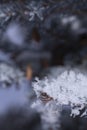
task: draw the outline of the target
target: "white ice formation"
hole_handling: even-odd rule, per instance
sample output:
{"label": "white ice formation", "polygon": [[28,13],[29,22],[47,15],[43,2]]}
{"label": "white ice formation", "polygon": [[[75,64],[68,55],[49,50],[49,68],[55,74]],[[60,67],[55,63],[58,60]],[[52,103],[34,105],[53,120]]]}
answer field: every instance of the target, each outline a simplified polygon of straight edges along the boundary
{"label": "white ice formation", "polygon": [[34,87],[34,91],[35,91],[38,98],[39,98],[41,92],[44,92],[48,94],[46,95],[48,95],[53,98],[53,99],[56,103],[56,105],[61,105],[59,106],[66,105],[70,105],[71,107],[71,115],[74,115],[75,116],[80,114],[80,111],[78,110],[84,109],[82,108],[86,107],[87,101],[87,76],[79,72],[77,74],[76,72],[71,70],[72,71],[67,71],[67,70],[64,72],[57,76],[59,77],[48,79],[50,78],[46,78],[42,80],[38,80],[37,78],[37,83],[36,81],[33,85]]}
{"label": "white ice formation", "polygon": [[16,83],[20,82],[21,79],[23,79],[24,75],[22,71],[21,71],[17,68],[8,64],[4,63],[0,63],[0,82],[4,84],[5,86],[5,83],[12,84],[12,83]]}

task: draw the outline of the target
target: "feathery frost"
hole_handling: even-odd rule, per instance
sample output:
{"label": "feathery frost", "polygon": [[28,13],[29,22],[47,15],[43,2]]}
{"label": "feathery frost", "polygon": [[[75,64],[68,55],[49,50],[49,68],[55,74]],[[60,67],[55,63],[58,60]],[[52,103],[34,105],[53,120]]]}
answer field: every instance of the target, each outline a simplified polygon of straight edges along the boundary
{"label": "feathery frost", "polygon": [[51,78],[53,79],[46,78],[42,80],[37,80],[37,82],[33,84],[34,86],[34,91],[35,91],[38,98],[39,98],[41,92],[43,92],[48,93],[46,94],[53,98],[54,101],[56,101],[56,104],[61,106],[62,105],[70,105],[71,107],[71,115],[73,114],[75,116],[80,114],[80,111],[78,110],[84,109],[82,108],[86,107],[87,95],[87,79],[86,75],[83,75],[83,74],[79,72],[80,73],[76,73],[75,71],[65,71],[56,78]]}

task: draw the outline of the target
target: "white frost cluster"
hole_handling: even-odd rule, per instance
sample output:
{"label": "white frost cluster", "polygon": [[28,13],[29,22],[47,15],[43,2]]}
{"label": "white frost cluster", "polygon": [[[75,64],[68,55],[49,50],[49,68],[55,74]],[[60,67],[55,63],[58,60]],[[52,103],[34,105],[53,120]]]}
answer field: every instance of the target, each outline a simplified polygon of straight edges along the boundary
{"label": "white frost cluster", "polygon": [[[33,1],[26,7],[30,10],[29,14],[30,18],[29,17],[29,21],[33,21],[36,15],[40,20],[43,20],[43,12],[45,9],[46,8],[42,6],[40,2],[40,4],[36,4],[36,3],[37,2]],[[26,11],[25,14],[27,13]]]}
{"label": "white frost cluster", "polygon": [[34,89],[37,95],[38,98],[40,96],[40,92],[44,92],[48,95],[53,98],[54,101],[56,101],[56,104],[59,105],[71,105],[72,111],[71,111],[72,113],[70,114],[78,115],[80,114],[79,111],[80,110],[86,106],[87,100],[87,79],[86,75],[84,75],[81,73],[76,73],[73,71],[66,71],[64,72],[57,77],[55,78],[50,79],[46,78],[43,80],[37,80],[36,84],[35,82],[34,85]]}
{"label": "white frost cluster", "polygon": [[18,68],[10,66],[10,65],[4,63],[0,63],[0,82],[1,82],[5,84],[6,83],[10,84],[14,82],[19,82],[21,78],[22,79],[23,78],[23,74]]}

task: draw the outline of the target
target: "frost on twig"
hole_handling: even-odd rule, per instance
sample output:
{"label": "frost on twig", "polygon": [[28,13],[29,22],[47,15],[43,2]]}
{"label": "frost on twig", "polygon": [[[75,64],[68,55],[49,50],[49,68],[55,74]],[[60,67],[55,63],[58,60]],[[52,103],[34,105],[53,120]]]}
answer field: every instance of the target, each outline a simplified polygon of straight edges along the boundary
{"label": "frost on twig", "polygon": [[75,71],[66,71],[64,72],[57,77],[55,78],[50,79],[46,78],[42,80],[37,80],[36,84],[35,82],[34,85],[34,89],[38,98],[40,97],[40,92],[44,92],[48,95],[53,98],[53,99],[56,103],[56,105],[61,105],[59,106],[66,105],[70,105],[71,107],[71,115],[76,116],[80,114],[80,110],[81,110],[85,107],[87,102],[86,103],[87,99],[87,79],[86,75],[83,75],[83,74],[79,72],[80,73],[76,73]]}

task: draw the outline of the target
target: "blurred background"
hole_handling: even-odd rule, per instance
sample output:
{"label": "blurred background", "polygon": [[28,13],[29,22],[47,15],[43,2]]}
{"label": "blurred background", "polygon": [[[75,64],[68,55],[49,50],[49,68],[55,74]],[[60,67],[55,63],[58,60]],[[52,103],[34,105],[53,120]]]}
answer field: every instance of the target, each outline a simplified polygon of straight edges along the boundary
{"label": "blurred background", "polygon": [[[85,0],[83,1],[79,0],[79,3],[75,0],[69,1],[70,0],[63,1],[65,0],[58,1],[60,0],[45,0],[47,1],[39,0],[34,1],[22,0],[17,0],[13,2],[12,0],[1,0],[0,3],[0,53],[1,51],[0,57],[1,55],[0,61],[3,62],[11,64],[11,62],[19,68],[25,73],[28,71],[28,67],[32,72],[32,76],[41,76],[41,75],[45,69],[46,70],[50,68],[61,66],[70,66],[72,67],[81,66],[86,68],[87,43],[87,20],[86,16],[87,6],[86,7],[87,2]],[[9,59],[5,58],[6,55]]]}

